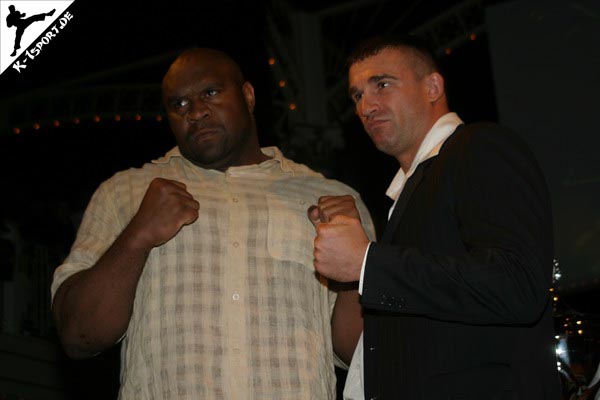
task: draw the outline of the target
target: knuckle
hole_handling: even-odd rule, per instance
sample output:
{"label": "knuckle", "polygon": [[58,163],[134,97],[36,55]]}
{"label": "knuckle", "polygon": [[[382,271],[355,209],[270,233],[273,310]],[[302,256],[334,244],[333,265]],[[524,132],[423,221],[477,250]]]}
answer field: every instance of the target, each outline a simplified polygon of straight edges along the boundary
{"label": "knuckle", "polygon": [[321,237],[325,234],[326,230],[326,225],[324,224],[319,224],[316,228],[317,233],[317,237],[315,240],[319,239],[319,237]]}
{"label": "knuckle", "polygon": [[148,191],[153,190],[159,187],[160,186],[160,182],[159,179],[161,178],[154,178],[150,183],[148,187]]}
{"label": "knuckle", "polygon": [[166,185],[167,185],[168,182],[163,178],[157,177],[158,178],[154,178],[151,183],[152,184],[155,186],[162,187]]}
{"label": "knuckle", "polygon": [[320,204],[320,203],[324,202],[330,198],[332,196],[323,196],[319,197],[318,203]]}

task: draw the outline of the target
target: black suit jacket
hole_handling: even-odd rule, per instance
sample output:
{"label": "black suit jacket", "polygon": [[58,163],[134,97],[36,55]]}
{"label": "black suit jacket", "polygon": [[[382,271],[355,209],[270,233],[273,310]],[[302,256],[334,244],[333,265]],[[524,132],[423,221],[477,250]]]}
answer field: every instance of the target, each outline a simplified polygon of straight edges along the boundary
{"label": "black suit jacket", "polygon": [[545,181],[533,156],[523,141],[511,132],[495,124],[481,123],[458,128],[446,141],[437,156],[422,163],[406,184],[380,242],[372,244],[368,253],[363,284],[365,398],[411,400],[432,399],[481,400],[498,399],[525,400],[558,399],[560,390],[553,344],[553,325],[549,292],[553,261],[552,221],[548,194]]}

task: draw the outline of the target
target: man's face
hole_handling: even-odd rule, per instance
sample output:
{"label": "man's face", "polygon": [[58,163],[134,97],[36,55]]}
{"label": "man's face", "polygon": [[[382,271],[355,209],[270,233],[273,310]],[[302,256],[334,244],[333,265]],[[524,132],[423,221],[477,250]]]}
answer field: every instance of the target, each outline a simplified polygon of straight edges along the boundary
{"label": "man's face", "polygon": [[175,63],[168,72],[163,83],[163,99],[166,107],[171,128],[183,156],[201,167],[223,171],[232,166],[246,164],[250,147],[248,144],[255,134],[252,112],[254,105],[254,91],[249,82],[242,84],[230,64],[217,59],[208,57],[204,59],[195,59]]}
{"label": "man's face", "polygon": [[429,120],[428,115],[430,106],[427,95],[427,89],[424,78],[418,79],[404,50],[399,49],[387,48],[374,55],[353,64],[349,71],[349,94],[355,105],[355,110],[367,132],[377,148],[381,151],[399,159],[407,153],[416,153],[424,136],[427,132]]}

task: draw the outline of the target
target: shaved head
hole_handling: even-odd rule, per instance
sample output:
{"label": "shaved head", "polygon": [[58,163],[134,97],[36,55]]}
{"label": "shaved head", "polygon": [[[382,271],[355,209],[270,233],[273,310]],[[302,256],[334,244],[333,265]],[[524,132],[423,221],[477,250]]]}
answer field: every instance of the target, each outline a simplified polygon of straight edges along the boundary
{"label": "shaved head", "polygon": [[253,113],[255,103],[254,89],[250,83],[245,80],[240,67],[231,57],[221,51],[205,48],[193,48],[183,52],[171,65],[162,82],[162,95],[171,128],[174,134],[182,155],[193,163],[201,167],[223,171],[232,166],[257,164],[266,158],[260,150]]}
{"label": "shaved head", "polygon": [[223,52],[214,49],[206,48],[191,48],[184,51],[171,65],[163,79],[162,85],[163,91],[169,79],[178,74],[181,70],[191,66],[200,64],[205,65],[209,65],[227,71],[233,81],[241,86],[245,80],[240,67],[230,56]]}

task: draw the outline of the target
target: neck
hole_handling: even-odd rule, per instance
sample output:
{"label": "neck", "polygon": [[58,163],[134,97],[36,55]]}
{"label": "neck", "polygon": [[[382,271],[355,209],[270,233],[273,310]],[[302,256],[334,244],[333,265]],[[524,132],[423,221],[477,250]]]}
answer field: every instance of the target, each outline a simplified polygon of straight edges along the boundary
{"label": "neck", "polygon": [[436,110],[430,116],[425,122],[424,127],[420,130],[421,132],[420,136],[415,142],[413,146],[405,152],[401,154],[397,157],[402,169],[406,173],[408,173],[421,146],[426,136],[441,117],[450,111],[445,107],[438,106]]}

